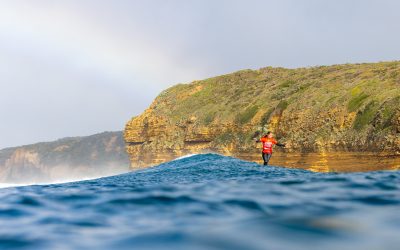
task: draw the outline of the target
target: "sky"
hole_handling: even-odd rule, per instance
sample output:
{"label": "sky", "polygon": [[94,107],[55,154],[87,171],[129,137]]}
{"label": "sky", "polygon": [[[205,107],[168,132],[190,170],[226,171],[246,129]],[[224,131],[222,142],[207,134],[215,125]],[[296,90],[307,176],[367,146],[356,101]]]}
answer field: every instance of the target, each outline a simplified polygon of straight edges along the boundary
{"label": "sky", "polygon": [[268,66],[275,66],[291,68],[333,64],[400,60],[400,1],[396,0],[233,0],[99,0],[0,0],[0,148],[22,145],[43,141],[49,141],[68,136],[83,136],[105,131],[123,130],[126,122],[132,117],[141,113],[162,90],[178,83],[186,83],[243,69],[256,69]]}

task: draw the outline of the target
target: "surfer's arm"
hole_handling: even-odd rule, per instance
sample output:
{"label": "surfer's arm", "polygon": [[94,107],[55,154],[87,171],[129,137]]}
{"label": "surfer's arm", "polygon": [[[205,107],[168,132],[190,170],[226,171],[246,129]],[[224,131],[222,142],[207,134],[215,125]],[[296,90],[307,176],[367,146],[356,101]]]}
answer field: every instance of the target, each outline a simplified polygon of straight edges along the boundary
{"label": "surfer's arm", "polygon": [[276,143],[277,146],[281,147],[285,147],[287,145],[280,143]]}

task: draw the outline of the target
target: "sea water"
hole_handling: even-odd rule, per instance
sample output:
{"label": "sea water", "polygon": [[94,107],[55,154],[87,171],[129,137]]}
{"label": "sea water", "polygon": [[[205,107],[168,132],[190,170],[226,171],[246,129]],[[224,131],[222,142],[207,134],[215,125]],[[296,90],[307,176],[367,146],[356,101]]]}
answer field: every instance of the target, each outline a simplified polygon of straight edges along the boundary
{"label": "sea water", "polygon": [[315,173],[310,171],[267,166],[213,154],[206,154],[187,157],[154,167],[116,176],[71,183],[0,188],[0,249],[191,249],[400,249],[400,171],[381,171],[358,173]]}

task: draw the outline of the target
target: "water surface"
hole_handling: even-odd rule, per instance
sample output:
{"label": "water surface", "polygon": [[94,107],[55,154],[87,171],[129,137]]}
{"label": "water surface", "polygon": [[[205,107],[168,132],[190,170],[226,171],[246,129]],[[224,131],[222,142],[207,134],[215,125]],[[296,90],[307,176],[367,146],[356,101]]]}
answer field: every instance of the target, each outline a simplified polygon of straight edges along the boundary
{"label": "water surface", "polygon": [[[354,152],[340,152],[318,153],[285,153],[277,151],[273,153],[273,156],[270,162],[272,165],[279,166],[283,166],[291,168],[298,168],[316,172],[361,172],[387,170],[400,170],[400,156],[390,155],[381,155],[372,153]],[[239,153],[237,157],[250,161],[261,163],[262,160],[261,153]]]}
{"label": "water surface", "polygon": [[278,167],[265,167],[258,164],[213,154],[197,155],[122,175],[79,182],[61,184],[14,187],[0,189],[0,249],[223,249],[397,249],[400,244],[400,171],[384,171],[357,173],[316,173],[311,171]]}

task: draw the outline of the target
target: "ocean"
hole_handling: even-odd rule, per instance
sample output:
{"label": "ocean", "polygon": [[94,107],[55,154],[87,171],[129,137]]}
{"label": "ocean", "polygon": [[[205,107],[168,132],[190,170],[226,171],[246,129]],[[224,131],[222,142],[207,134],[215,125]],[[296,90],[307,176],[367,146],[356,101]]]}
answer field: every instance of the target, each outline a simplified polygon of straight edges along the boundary
{"label": "ocean", "polygon": [[263,249],[400,249],[400,171],[380,171],[353,173],[317,173],[305,170],[261,165],[215,154],[201,154],[179,159],[157,166],[120,175],[84,181],[59,184],[4,187],[0,189],[0,249]]}

